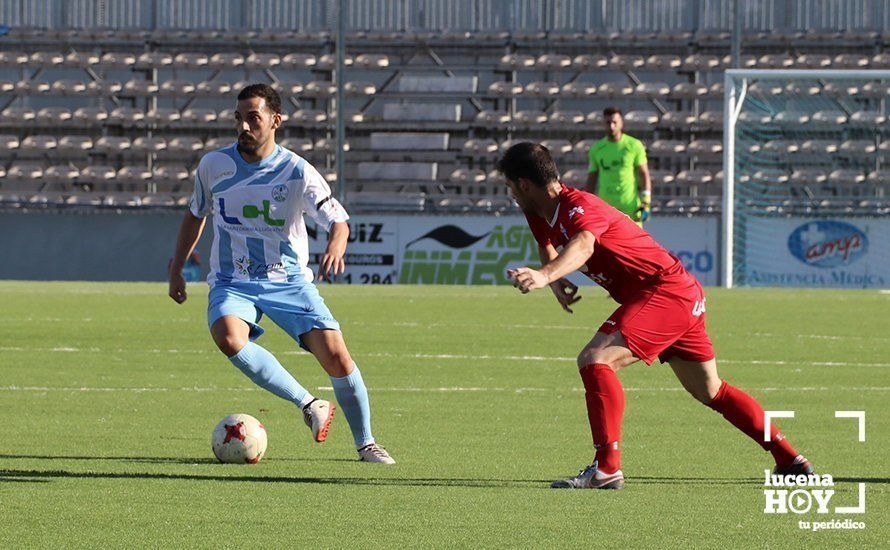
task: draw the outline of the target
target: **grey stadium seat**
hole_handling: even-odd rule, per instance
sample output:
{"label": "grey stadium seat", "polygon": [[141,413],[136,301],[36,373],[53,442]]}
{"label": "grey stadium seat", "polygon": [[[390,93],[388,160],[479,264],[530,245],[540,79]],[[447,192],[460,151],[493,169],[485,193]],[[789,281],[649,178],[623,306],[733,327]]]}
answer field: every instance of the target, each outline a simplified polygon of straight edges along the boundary
{"label": "grey stadium seat", "polygon": [[391,64],[388,56],[384,54],[360,54],[355,57],[353,67],[364,69],[375,69],[386,68]]}
{"label": "grey stadium seat", "polygon": [[573,150],[573,146],[572,143],[564,139],[548,139],[542,141],[541,144],[549,150],[553,155],[558,157],[561,156],[571,154]]}
{"label": "grey stadium seat", "polygon": [[127,52],[106,52],[100,58],[100,65],[107,68],[128,68],[134,66],[137,60],[136,56],[134,54]]}
{"label": "grey stadium seat", "polygon": [[78,135],[68,135],[60,138],[57,145],[57,151],[62,154],[69,154],[77,157],[93,148],[93,141],[91,137]]}
{"label": "grey stadium seat", "polygon": [[166,149],[166,139],[158,136],[141,136],[133,140],[131,149],[136,153],[147,154],[157,153]]}
{"label": "grey stadium seat", "polygon": [[475,118],[475,122],[483,126],[492,127],[499,127],[510,123],[510,116],[507,112],[492,110],[485,110],[478,112]]}
{"label": "grey stadium seat", "polygon": [[214,80],[209,81],[204,81],[197,84],[195,91],[198,95],[217,96],[228,96],[232,90],[232,87],[230,83],[224,81]]}
{"label": "grey stadium seat", "polygon": [[535,81],[526,85],[523,94],[525,96],[547,98],[555,96],[560,93],[560,87],[558,83],[554,82],[549,82]]}
{"label": "grey stadium seat", "polygon": [[308,138],[289,137],[279,141],[280,145],[299,154],[311,153],[314,149],[312,140]]}
{"label": "grey stadium seat", "polygon": [[90,165],[81,171],[78,179],[80,183],[92,183],[99,184],[108,183],[114,181],[117,175],[116,171],[113,167],[105,165]]}
{"label": "grey stadium seat", "polygon": [[886,116],[876,111],[857,111],[852,114],[849,119],[849,125],[859,128],[874,128],[884,124],[887,120]]}
{"label": "grey stadium seat", "polygon": [[130,95],[143,96],[152,95],[158,92],[159,86],[151,81],[143,79],[133,79],[126,82],[123,88],[123,92]]}
{"label": "grey stadium seat", "polygon": [[645,62],[645,67],[648,69],[653,69],[671,71],[675,71],[682,65],[682,61],[678,55],[670,55],[660,54],[658,55],[652,55],[647,58]]}
{"label": "grey stadium seat", "polygon": [[485,172],[479,169],[473,169],[462,167],[455,170],[450,174],[449,179],[452,183],[465,184],[480,183],[486,180],[486,176]]}
{"label": "grey stadium seat", "polygon": [[512,120],[514,124],[525,126],[534,126],[544,124],[547,122],[547,115],[543,111],[531,110],[523,110],[515,113]]}
{"label": "grey stadium seat", "polygon": [[148,182],[152,176],[152,172],[143,166],[125,166],[118,171],[116,175],[116,179],[118,183],[133,185]]}
{"label": "grey stadium seat", "polygon": [[3,122],[7,122],[15,124],[27,123],[35,120],[37,116],[35,110],[25,107],[12,106],[14,107],[8,107],[2,111],[2,116]]}
{"label": "grey stadium seat", "polygon": [[708,88],[706,85],[686,82],[682,82],[677,84],[671,89],[670,94],[671,97],[677,99],[690,100],[702,98],[708,94]]}
{"label": "grey stadium seat", "polygon": [[491,84],[488,90],[491,95],[498,97],[512,97],[521,94],[523,90],[523,85],[516,83],[499,81]]}
{"label": "grey stadium seat", "polygon": [[281,63],[281,67],[286,68],[302,69],[314,67],[317,63],[317,59],[315,55],[304,53],[289,53],[282,58]]}
{"label": "grey stadium seat", "polygon": [[697,119],[693,113],[686,111],[669,111],[660,117],[659,126],[672,129],[684,129],[689,127],[696,123]]}
{"label": "grey stadium seat", "polygon": [[198,52],[185,52],[177,54],[174,58],[174,65],[177,67],[183,67],[191,69],[196,69],[206,67],[209,62],[209,58],[206,54]]}
{"label": "grey stadium seat", "polygon": [[[371,82],[355,81],[349,81],[344,86],[344,93],[351,96],[370,96],[375,94],[377,90],[375,85]],[[336,94],[336,86],[334,89]]]}
{"label": "grey stadium seat", "polygon": [[556,54],[543,54],[536,59],[534,65],[536,69],[547,70],[560,70],[569,68],[572,64],[572,58],[566,55]]}
{"label": "grey stadium seat", "polygon": [[592,139],[585,139],[578,142],[573,146],[573,150],[574,154],[587,160],[590,148],[599,140],[591,138]]}
{"label": "grey stadium seat", "polygon": [[0,151],[4,151],[8,153],[14,150],[19,148],[20,144],[20,140],[16,135],[8,134],[2,134],[0,137]]}
{"label": "grey stadium seat", "polygon": [[217,118],[217,113],[215,110],[207,108],[189,108],[182,112],[180,121],[192,124],[203,125],[214,123]]}
{"label": "grey stadium seat", "polygon": [[150,111],[146,114],[145,121],[163,126],[169,126],[181,120],[181,113],[176,108],[159,108]]}
{"label": "grey stadium seat", "polygon": [[327,114],[323,110],[301,109],[293,113],[290,118],[290,122],[298,124],[317,124],[325,122],[327,119]]}
{"label": "grey stadium seat", "polygon": [[596,84],[589,82],[571,82],[562,86],[560,94],[566,96],[582,98],[586,98],[596,94],[597,86]]}
{"label": "grey stadium seat", "polygon": [[166,153],[175,156],[190,156],[201,152],[204,148],[204,143],[200,138],[192,137],[185,137],[181,136],[168,140]]}
{"label": "grey stadium seat", "polygon": [[597,91],[597,95],[613,99],[623,98],[630,96],[634,93],[634,86],[630,84],[622,82],[607,82],[600,85]]}
{"label": "grey stadium seat", "polygon": [[58,125],[66,123],[72,119],[72,112],[66,107],[57,107],[44,107],[37,112],[37,122],[42,125]]}
{"label": "grey stadium seat", "polygon": [[635,95],[646,98],[662,98],[667,97],[671,90],[669,86],[662,82],[647,82],[639,84],[635,88]]}
{"label": "grey stadium seat", "polygon": [[552,113],[549,117],[548,122],[552,125],[558,125],[566,127],[570,127],[576,124],[583,124],[585,121],[585,114],[580,111],[566,111],[560,110]]}
{"label": "grey stadium seat", "polygon": [[195,91],[196,87],[193,82],[185,80],[166,80],[159,86],[159,91],[161,95],[174,96],[184,96],[192,94]]}
{"label": "grey stadium seat", "polygon": [[609,63],[608,58],[602,55],[588,54],[582,54],[577,56],[573,60],[573,68],[579,70],[589,70],[602,69],[607,67]]}
{"label": "grey stadium seat", "polygon": [[152,69],[158,69],[168,67],[173,64],[173,57],[170,53],[153,51],[155,52],[144,52],[137,57],[135,65],[137,68]]}
{"label": "grey stadium seat", "polygon": [[535,59],[532,55],[518,54],[508,54],[500,58],[499,65],[500,69],[515,70],[524,70],[531,69],[535,64]]}
{"label": "grey stadium seat", "polygon": [[647,155],[654,157],[665,157],[669,158],[682,156],[685,152],[686,148],[686,144],[684,142],[676,140],[656,140],[649,144],[647,148]]}
{"label": "grey stadium seat", "polygon": [[51,85],[51,92],[56,95],[79,95],[84,94],[87,90],[87,83],[79,80],[66,79],[55,80]]}
{"label": "grey stadium seat", "polygon": [[20,154],[37,155],[42,155],[49,151],[54,150],[57,146],[57,140],[54,136],[48,135],[30,135],[23,139],[19,147]]}
{"label": "grey stadium seat", "polygon": [[492,139],[469,139],[463,144],[462,149],[463,153],[472,156],[485,156],[493,154],[498,151],[498,144]]}
{"label": "grey stadium seat", "polygon": [[52,51],[38,51],[30,55],[29,65],[39,67],[46,68],[57,67],[63,65],[65,61],[64,55],[58,52]]}
{"label": "grey stadium seat", "polygon": [[97,152],[108,154],[119,154],[130,149],[131,143],[127,137],[113,136],[103,136],[94,142],[94,146],[93,149]]}
{"label": "grey stadium seat", "polygon": [[634,110],[627,113],[624,117],[624,124],[628,129],[637,130],[653,130],[655,126],[658,122],[660,117],[657,112],[651,111]]}
{"label": "grey stadium seat", "polygon": [[310,81],[304,86],[303,95],[307,97],[329,98],[334,96],[336,94],[337,88],[333,82],[327,81]]}
{"label": "grey stadium seat", "polygon": [[62,185],[75,183],[79,175],[79,171],[75,168],[69,165],[54,165],[48,167],[43,173],[42,178],[46,183],[53,184],[62,184]]}
{"label": "grey stadium seat", "polygon": [[562,174],[562,182],[572,187],[581,188],[585,187],[588,175],[587,171],[584,169],[571,169]]}
{"label": "grey stadium seat", "polygon": [[134,124],[145,119],[145,113],[143,110],[132,107],[117,107],[110,113],[108,118],[109,122],[126,125]]}
{"label": "grey stadium seat", "polygon": [[244,67],[250,69],[273,69],[281,64],[281,59],[278,55],[270,53],[253,53],[244,59]]}
{"label": "grey stadium seat", "polygon": [[244,59],[240,54],[229,52],[224,53],[216,53],[211,56],[208,61],[208,67],[216,69],[233,69],[242,67],[244,64]]}

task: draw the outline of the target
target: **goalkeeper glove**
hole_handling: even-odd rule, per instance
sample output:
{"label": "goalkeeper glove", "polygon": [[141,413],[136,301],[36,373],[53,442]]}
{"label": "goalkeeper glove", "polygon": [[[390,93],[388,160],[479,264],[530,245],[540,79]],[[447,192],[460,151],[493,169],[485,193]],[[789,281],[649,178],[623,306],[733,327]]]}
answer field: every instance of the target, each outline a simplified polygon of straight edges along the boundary
{"label": "goalkeeper glove", "polygon": [[639,222],[647,222],[650,216],[651,206],[651,192],[647,191],[642,191],[640,194],[640,199],[641,203],[636,213],[635,220]]}

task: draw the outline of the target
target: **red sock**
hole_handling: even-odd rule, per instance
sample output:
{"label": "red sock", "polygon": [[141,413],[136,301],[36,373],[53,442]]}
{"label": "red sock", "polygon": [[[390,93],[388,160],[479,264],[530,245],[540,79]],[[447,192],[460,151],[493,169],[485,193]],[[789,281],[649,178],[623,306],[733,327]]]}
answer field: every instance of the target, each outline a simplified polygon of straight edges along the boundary
{"label": "red sock", "polygon": [[625,397],[623,388],[615,373],[608,364],[594,363],[581,368],[580,372],[585,388],[588,417],[596,451],[595,459],[600,470],[606,473],[613,473],[620,468],[620,450],[619,445],[622,419],[625,406]]}
{"label": "red sock", "polygon": [[764,442],[764,411],[760,404],[751,396],[743,391],[723,381],[717,394],[707,406],[722,414],[732,424],[758,443],[764,449],[771,452],[778,466],[783,467],[791,464],[798,453],[773,423],[770,427],[771,441]]}

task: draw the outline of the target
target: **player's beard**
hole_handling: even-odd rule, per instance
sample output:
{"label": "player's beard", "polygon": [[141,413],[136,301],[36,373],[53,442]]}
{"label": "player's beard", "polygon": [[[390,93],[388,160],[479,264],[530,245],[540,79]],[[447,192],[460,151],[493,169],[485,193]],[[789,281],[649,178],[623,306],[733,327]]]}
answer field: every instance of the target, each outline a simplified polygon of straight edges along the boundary
{"label": "player's beard", "polygon": [[240,135],[238,141],[238,150],[248,154],[254,154],[263,146],[264,142],[252,136],[250,136],[245,133]]}

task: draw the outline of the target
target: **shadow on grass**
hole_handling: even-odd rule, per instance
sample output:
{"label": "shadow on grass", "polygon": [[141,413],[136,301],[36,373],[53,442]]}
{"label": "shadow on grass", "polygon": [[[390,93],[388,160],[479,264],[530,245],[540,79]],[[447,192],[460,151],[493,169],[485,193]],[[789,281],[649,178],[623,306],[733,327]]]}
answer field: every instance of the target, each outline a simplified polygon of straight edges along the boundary
{"label": "shadow on grass", "polygon": [[75,472],[63,470],[22,470],[0,469],[0,481],[15,480],[23,478],[36,478],[45,480],[58,479],[105,479],[166,480],[209,481],[263,483],[279,483],[345,485],[396,486],[427,486],[500,488],[509,487],[543,487],[546,482],[539,480],[508,480],[445,478],[415,478],[403,479],[397,478],[349,477],[324,478],[318,477],[285,476],[209,475],[137,472]]}

